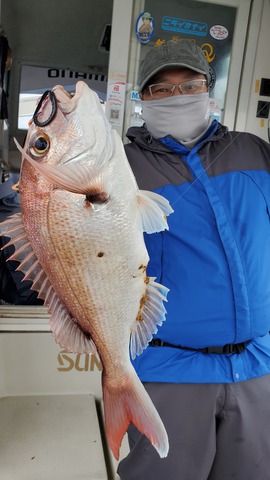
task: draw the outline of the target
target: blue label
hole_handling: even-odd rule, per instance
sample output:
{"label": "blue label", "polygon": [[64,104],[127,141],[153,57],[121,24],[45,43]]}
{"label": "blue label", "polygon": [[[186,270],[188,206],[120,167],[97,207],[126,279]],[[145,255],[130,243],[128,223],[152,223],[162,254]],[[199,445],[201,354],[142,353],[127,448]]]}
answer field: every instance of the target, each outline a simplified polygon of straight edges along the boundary
{"label": "blue label", "polygon": [[140,100],[139,94],[138,91],[133,90],[131,93],[131,100]]}
{"label": "blue label", "polygon": [[206,36],[208,31],[208,24],[203,22],[199,22],[167,16],[164,16],[162,20],[162,29],[177,32],[201,36]]}

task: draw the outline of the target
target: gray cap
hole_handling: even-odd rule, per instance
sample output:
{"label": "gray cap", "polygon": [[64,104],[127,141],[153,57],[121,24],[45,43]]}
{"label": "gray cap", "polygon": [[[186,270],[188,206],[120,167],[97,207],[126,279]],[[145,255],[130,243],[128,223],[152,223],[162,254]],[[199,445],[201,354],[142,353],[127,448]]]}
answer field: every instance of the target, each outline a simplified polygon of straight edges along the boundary
{"label": "gray cap", "polygon": [[141,92],[150,79],[161,70],[177,68],[177,67],[188,68],[202,74],[206,75],[208,83],[210,83],[210,79],[209,64],[202,49],[193,42],[186,39],[181,39],[179,40],[170,40],[160,46],[152,48],[147,53],[140,65],[138,77],[139,92]]}

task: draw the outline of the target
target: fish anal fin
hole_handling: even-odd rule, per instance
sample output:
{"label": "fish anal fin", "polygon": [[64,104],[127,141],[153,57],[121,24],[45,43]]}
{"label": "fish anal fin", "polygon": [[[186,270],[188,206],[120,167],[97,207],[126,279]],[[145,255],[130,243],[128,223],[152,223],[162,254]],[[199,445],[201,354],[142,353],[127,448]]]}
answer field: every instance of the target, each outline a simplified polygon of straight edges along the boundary
{"label": "fish anal fin", "polygon": [[124,378],[120,375],[122,381],[115,385],[110,381],[110,377],[103,369],[102,378],[106,436],[109,445],[116,459],[119,460],[119,451],[123,437],[130,423],[134,424],[138,430],[148,438],[162,459],[167,456],[169,448],[168,437],[164,426],[151,400],[135,372],[134,369],[130,369],[128,374],[126,374]]}
{"label": "fish anal fin", "polygon": [[167,295],[169,290],[165,287],[157,283],[153,277],[146,277],[146,292],[144,297],[142,300],[140,310],[136,320],[133,324],[131,329],[130,350],[131,356],[134,360],[135,356],[141,354],[151,340],[153,336],[157,331],[157,327],[161,325],[165,321],[166,311],[164,305],[164,301],[167,301]]}

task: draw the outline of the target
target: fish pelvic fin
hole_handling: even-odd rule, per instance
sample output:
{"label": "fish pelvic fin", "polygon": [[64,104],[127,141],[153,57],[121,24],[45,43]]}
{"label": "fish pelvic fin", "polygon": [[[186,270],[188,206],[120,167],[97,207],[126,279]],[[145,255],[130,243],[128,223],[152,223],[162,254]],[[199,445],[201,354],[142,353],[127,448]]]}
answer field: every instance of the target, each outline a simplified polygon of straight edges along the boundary
{"label": "fish pelvic fin", "polygon": [[127,375],[122,378],[120,384],[117,380],[117,386],[110,380],[110,376],[103,370],[102,378],[106,437],[110,448],[115,458],[119,460],[119,452],[123,437],[127,430],[130,423],[133,423],[139,431],[147,437],[162,459],[167,456],[169,449],[168,437],[162,421],[149,396],[132,367]]}
{"label": "fish pelvic fin", "polygon": [[130,348],[130,352],[132,359],[141,354],[151,340],[158,329],[157,327],[162,325],[166,318],[166,309],[164,305],[164,301],[167,301],[168,288],[156,282],[154,277],[146,277],[146,292],[141,301],[141,307],[137,317],[131,328]]}
{"label": "fish pelvic fin", "polygon": [[163,231],[168,229],[168,225],[166,217],[167,216],[174,212],[167,199],[160,195],[149,191],[139,190],[137,193],[137,202],[140,214],[141,221],[142,225],[142,229],[147,233],[151,233]]}
{"label": "fish pelvic fin", "polygon": [[50,322],[51,331],[54,336],[57,343],[67,352],[86,353],[96,353],[96,349],[92,340],[81,330],[55,292],[51,284],[28,239],[21,214],[15,214],[0,224],[0,236],[10,237],[10,241],[1,248],[3,249],[13,244],[15,251],[8,259],[18,261],[20,265],[16,268],[24,274],[23,280],[28,280],[32,282],[31,289],[38,291],[38,298],[44,299],[44,304],[48,306],[48,310],[51,315]]}

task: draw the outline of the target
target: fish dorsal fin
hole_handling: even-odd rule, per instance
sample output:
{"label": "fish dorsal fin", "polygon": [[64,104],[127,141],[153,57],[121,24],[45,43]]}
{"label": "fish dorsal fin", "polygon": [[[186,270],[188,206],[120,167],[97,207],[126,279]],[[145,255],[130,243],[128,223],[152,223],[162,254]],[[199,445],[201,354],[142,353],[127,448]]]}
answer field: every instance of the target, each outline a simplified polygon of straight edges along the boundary
{"label": "fish dorsal fin", "polygon": [[173,209],[171,207],[167,199],[156,193],[148,191],[139,190],[137,193],[137,203],[139,208],[142,225],[142,229],[147,233],[151,233],[158,232],[168,229],[168,226],[166,218],[169,214],[173,213]]}
{"label": "fish dorsal fin", "polygon": [[15,246],[15,253],[10,256],[8,260],[15,260],[21,263],[17,269],[23,272],[24,276],[24,280],[29,280],[33,282],[31,289],[38,291],[39,293],[38,297],[43,299],[51,316],[50,321],[51,330],[57,343],[68,352],[83,353],[89,354],[96,353],[95,345],[89,336],[83,332],[71,316],[66,308],[58,297],[50,283],[48,278],[33,250],[24,227],[21,214],[16,214],[0,224],[0,235],[10,237],[10,241],[3,246],[3,249],[11,245]]}
{"label": "fish dorsal fin", "polygon": [[0,235],[5,236],[10,238],[10,241],[3,246],[3,249],[9,246],[13,245],[16,251],[7,259],[17,261],[21,264],[16,268],[24,274],[24,279],[33,282],[31,289],[38,291],[39,293],[38,297],[44,300],[47,292],[47,288],[44,279],[47,277],[28,239],[26,231],[23,222],[21,214],[15,214],[7,219],[7,220],[1,223],[0,228]]}
{"label": "fish dorsal fin", "polygon": [[[37,268],[37,258],[28,239],[26,231],[23,222],[21,214],[20,213],[12,216],[8,218],[8,219],[1,223],[0,228],[0,235],[5,236],[10,238],[10,241],[3,246],[3,249],[12,245],[14,246],[15,252],[7,260],[14,260],[20,262],[19,270],[21,270],[24,274],[29,276],[28,279],[33,281],[35,276],[35,272],[33,268],[33,264]],[[33,274],[31,276],[31,270],[33,270]]]}
{"label": "fish dorsal fin", "polygon": [[136,320],[132,326],[131,330],[130,351],[132,359],[141,354],[153,337],[153,336],[157,331],[157,326],[161,326],[165,319],[166,311],[163,302],[167,300],[167,295],[169,291],[167,288],[155,282],[154,277],[147,277],[146,292],[145,297],[142,302],[142,306]]}

